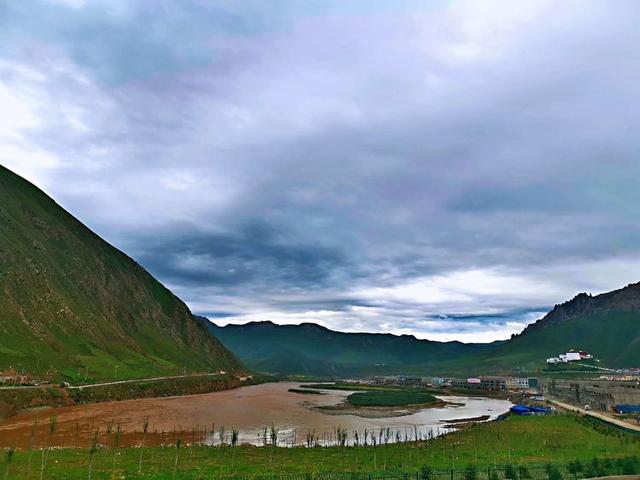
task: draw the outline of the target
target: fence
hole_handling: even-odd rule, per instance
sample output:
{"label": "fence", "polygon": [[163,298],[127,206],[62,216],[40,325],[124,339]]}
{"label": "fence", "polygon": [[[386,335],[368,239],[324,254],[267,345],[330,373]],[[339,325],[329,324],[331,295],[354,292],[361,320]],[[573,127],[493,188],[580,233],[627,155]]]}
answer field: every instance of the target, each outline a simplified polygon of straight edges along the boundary
{"label": "fence", "polygon": [[634,474],[640,472],[640,463],[636,457],[624,457],[626,458],[594,460],[585,464],[576,461],[567,464],[527,465],[511,465],[477,468],[472,466],[462,469],[433,470],[425,466],[420,471],[409,473],[405,472],[359,473],[340,472],[334,473],[273,475],[265,476],[245,476],[239,475],[233,476],[215,477],[226,480],[573,480],[613,475]]}

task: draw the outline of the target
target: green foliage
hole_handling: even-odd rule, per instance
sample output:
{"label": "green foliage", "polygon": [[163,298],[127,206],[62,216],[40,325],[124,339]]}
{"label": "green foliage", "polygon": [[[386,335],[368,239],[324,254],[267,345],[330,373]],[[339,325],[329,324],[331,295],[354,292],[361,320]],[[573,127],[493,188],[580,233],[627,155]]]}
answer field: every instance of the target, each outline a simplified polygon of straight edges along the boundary
{"label": "green foliage", "polygon": [[516,468],[511,464],[507,464],[504,469],[504,477],[509,480],[517,480],[518,476]]}
{"label": "green foliage", "polygon": [[556,465],[547,464],[545,468],[548,480],[563,480],[563,478],[562,474]]}
{"label": "green foliage", "polygon": [[180,374],[185,367],[188,371],[240,370],[238,362],[191,314],[184,304],[129,257],[102,240],[36,187],[0,166],[0,292],[0,370],[12,364],[29,375],[71,381],[75,383]]}
{"label": "green foliage", "polygon": [[622,459],[620,473],[624,475],[634,475],[639,472],[638,463],[638,458],[629,456]]}
{"label": "green foliage", "polygon": [[567,468],[568,471],[573,474],[577,474],[583,472],[584,469],[582,464],[579,460],[575,460],[568,463]]}
{"label": "green foliage", "polygon": [[439,401],[436,397],[426,392],[406,390],[405,391],[389,390],[382,390],[380,391],[375,391],[361,392],[350,394],[347,399],[348,403],[355,406],[402,406],[434,403]]}
{"label": "green foliage", "polygon": [[531,475],[528,468],[524,465],[520,465],[518,468],[519,477],[522,479],[527,479],[531,478]]}
{"label": "green foliage", "polygon": [[431,480],[433,475],[431,467],[427,465],[423,465],[420,467],[419,474],[419,479],[422,480]]}
{"label": "green foliage", "polygon": [[473,465],[468,465],[464,471],[463,479],[466,480],[477,480],[478,476],[477,468]]}

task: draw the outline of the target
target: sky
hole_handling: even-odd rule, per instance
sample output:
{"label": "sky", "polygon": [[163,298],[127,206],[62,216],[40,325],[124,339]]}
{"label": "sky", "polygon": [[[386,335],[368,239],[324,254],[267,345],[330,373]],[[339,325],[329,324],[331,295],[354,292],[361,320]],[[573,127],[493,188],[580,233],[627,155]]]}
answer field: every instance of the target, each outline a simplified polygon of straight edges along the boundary
{"label": "sky", "polygon": [[94,231],[138,261],[197,312],[221,324],[266,320],[282,323],[316,322],[339,331],[389,332],[445,341],[484,342],[507,338],[579,292],[600,293],[640,280],[640,4],[634,0],[494,1],[272,0],[169,1],[79,0],[0,0],[0,163],[38,185]]}

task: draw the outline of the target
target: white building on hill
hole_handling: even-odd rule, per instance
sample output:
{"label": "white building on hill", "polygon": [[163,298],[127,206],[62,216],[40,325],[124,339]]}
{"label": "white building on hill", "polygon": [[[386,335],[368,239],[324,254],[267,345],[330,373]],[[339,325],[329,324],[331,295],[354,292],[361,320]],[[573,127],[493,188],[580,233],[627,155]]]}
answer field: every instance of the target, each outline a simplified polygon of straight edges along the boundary
{"label": "white building on hill", "polygon": [[547,359],[546,362],[548,364],[567,363],[571,362],[589,359],[593,359],[593,355],[592,355],[585,351],[578,351],[570,350],[569,352],[561,354],[557,357],[552,357]]}

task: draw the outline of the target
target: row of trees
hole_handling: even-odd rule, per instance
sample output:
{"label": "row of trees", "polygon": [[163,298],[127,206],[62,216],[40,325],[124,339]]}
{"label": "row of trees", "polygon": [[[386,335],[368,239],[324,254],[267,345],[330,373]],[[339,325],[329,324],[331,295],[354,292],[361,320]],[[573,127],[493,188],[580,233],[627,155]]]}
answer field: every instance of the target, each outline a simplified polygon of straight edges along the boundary
{"label": "row of trees", "polygon": [[[503,467],[488,467],[485,472],[480,470],[474,465],[469,465],[462,473],[463,480],[478,480],[485,478],[489,480],[499,480],[503,478],[507,480],[525,480],[533,478],[543,478],[547,480],[558,480],[601,477],[609,475],[634,475],[640,471],[639,463],[637,458],[628,456],[614,460],[593,458],[591,462],[583,463],[579,460],[572,461],[565,465],[548,464],[543,467],[528,467],[524,465],[518,465],[508,464]],[[420,476],[421,480],[434,480],[436,476],[443,475],[436,475],[427,465],[421,468]]]}

